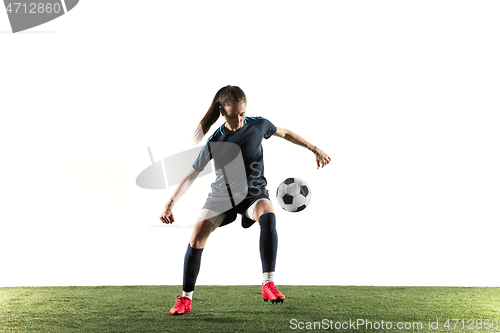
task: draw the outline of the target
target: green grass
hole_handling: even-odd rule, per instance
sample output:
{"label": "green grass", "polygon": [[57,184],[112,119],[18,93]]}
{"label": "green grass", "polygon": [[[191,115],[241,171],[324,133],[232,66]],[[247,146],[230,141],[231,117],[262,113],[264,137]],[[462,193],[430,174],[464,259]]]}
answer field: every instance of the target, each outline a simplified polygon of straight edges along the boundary
{"label": "green grass", "polygon": [[[345,286],[279,286],[281,292],[287,296],[284,304],[273,304],[262,302],[260,286],[196,286],[192,312],[181,316],[169,316],[168,311],[176,301],[175,296],[181,291],[181,286],[104,286],[100,287],[30,287],[0,288],[0,332],[219,332],[242,332],[314,331],[306,329],[291,329],[291,319],[297,319],[296,323],[331,321],[341,323],[361,319],[379,323],[422,322],[423,329],[398,330],[395,326],[391,329],[367,329],[363,326],[358,329],[335,329],[335,325],[331,331],[342,332],[500,332],[500,329],[467,329],[467,319],[500,319],[500,288],[422,287],[367,287]],[[453,321],[448,329],[442,327],[447,319],[465,319],[465,330],[459,323],[453,330]],[[428,329],[429,319],[433,322],[439,319],[439,330]]]}

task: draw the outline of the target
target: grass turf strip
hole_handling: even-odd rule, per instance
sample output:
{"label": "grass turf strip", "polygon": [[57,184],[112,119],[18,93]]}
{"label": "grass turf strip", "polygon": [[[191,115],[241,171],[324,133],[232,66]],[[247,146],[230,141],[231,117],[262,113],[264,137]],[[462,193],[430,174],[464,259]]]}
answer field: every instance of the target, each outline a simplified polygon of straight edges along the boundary
{"label": "grass turf strip", "polygon": [[[191,313],[180,316],[170,316],[167,311],[177,302],[175,296],[180,293],[181,286],[114,286],[92,287],[30,287],[0,288],[0,332],[236,332],[240,331],[255,332],[308,331],[316,321],[316,330],[346,332],[500,332],[500,327],[484,329],[487,319],[490,325],[500,318],[500,288],[424,287],[368,287],[346,286],[279,286],[280,291],[286,296],[285,304],[273,304],[261,301],[261,286],[200,286],[196,287]],[[335,329],[335,323],[355,323],[358,319],[375,323],[375,327],[344,325],[344,329]],[[422,322],[422,328],[398,330],[395,325],[399,322],[404,323]],[[380,326],[383,320],[394,325],[391,330]],[[429,328],[429,322],[439,321],[438,330]],[[447,319],[465,319],[464,323],[450,320],[448,327],[444,327]],[[473,330],[469,320],[474,319]]]}

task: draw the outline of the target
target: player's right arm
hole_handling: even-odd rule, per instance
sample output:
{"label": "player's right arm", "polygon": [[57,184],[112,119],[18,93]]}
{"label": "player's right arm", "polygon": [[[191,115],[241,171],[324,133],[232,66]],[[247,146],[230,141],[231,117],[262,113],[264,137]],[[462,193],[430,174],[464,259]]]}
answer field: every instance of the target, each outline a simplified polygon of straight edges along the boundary
{"label": "player's right arm", "polygon": [[160,220],[164,223],[169,224],[173,223],[175,220],[172,211],[174,205],[182,195],[186,192],[197,177],[200,172],[195,170],[196,169],[192,168],[191,169],[178,185],[174,191],[171,197],[165,206],[164,210],[160,216]]}

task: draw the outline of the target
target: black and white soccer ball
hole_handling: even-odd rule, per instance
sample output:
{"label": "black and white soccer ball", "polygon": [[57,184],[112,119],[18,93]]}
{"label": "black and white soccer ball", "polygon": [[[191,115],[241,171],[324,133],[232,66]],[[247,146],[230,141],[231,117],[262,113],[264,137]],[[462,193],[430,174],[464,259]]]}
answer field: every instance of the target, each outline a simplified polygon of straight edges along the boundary
{"label": "black and white soccer ball", "polygon": [[285,210],[291,212],[299,212],[303,210],[307,207],[310,202],[311,198],[311,190],[308,184],[303,180],[299,178],[293,177],[295,178],[288,178],[282,182],[280,184],[277,189],[277,193],[276,194],[279,205]]}

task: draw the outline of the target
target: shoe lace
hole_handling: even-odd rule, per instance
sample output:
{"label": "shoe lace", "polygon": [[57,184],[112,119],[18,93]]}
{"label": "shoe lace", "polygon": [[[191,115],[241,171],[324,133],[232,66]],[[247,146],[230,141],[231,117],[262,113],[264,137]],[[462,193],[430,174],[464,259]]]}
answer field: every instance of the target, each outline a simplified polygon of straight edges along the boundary
{"label": "shoe lace", "polygon": [[274,284],[275,283],[271,283],[267,284],[266,288],[268,289],[275,294],[279,294],[279,292],[277,288]]}
{"label": "shoe lace", "polygon": [[181,295],[177,295],[177,299],[178,299],[176,306],[180,306],[181,304],[185,307],[187,306],[188,298],[182,297]]}

